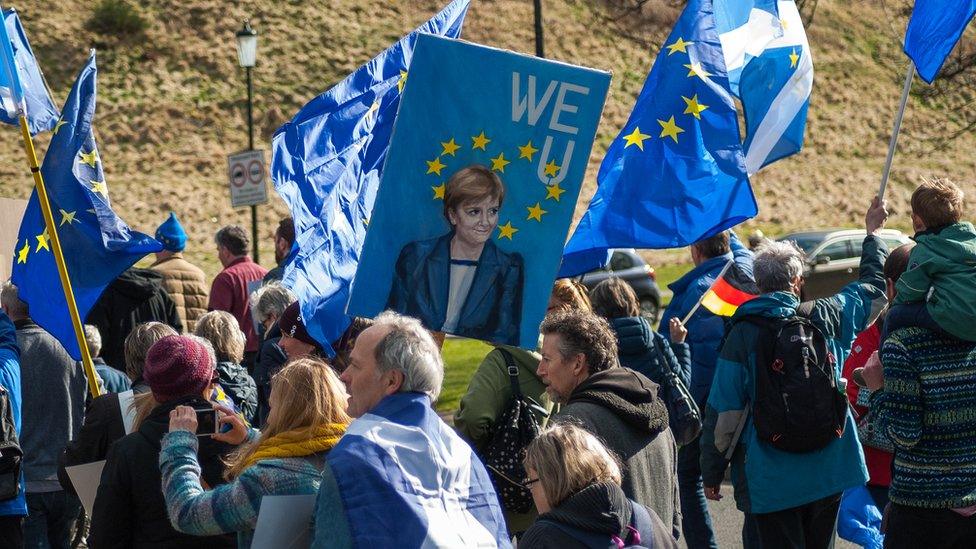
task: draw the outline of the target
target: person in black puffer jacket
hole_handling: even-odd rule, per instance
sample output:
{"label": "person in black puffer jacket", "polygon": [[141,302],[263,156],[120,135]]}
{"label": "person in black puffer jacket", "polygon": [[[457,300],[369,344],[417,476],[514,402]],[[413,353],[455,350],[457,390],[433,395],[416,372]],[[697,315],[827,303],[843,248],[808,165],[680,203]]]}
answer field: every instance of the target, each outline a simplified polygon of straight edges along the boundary
{"label": "person in black puffer jacket", "polygon": [[256,383],[241,364],[243,358],[246,341],[245,337],[233,315],[225,311],[210,311],[198,319],[195,331],[196,335],[209,341],[214,346],[217,362],[216,369],[219,377],[218,383],[249,424],[253,424],[256,418],[258,403],[258,395]]}
{"label": "person in black puffer jacket", "polygon": [[[162,492],[159,459],[162,437],[167,433],[171,411],[182,404],[196,408],[212,408],[205,395],[211,394],[215,377],[216,360],[210,345],[198,336],[174,336],[163,337],[149,350],[143,375],[152,392],[136,397],[136,431],[118,440],[109,450],[94,505],[89,543],[93,549],[116,548],[162,549],[189,548],[212,549],[236,547],[236,538],[231,535],[200,537],[179,533],[171,526]],[[218,440],[223,434],[213,437],[200,437],[198,453],[204,481],[210,486],[222,485],[223,459],[234,447]]]}
{"label": "person in black puffer jacket", "polygon": [[519,548],[540,549],[603,549],[614,544],[618,546],[633,545],[665,549],[676,548],[677,544],[668,527],[655,512],[627,498],[620,487],[621,475],[619,463],[596,437],[579,427],[566,424],[558,424],[545,430],[527,448],[524,464],[528,477],[526,481],[540,515],[519,541]]}

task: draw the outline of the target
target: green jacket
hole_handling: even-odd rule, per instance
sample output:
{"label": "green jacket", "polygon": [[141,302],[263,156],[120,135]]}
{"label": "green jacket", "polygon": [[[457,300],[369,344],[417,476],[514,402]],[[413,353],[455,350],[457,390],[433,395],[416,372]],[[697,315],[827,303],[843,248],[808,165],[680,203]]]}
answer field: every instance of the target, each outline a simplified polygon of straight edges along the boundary
{"label": "green jacket", "polygon": [[[454,425],[459,434],[480,454],[491,441],[494,423],[506,412],[512,401],[512,392],[505,359],[497,347],[488,353],[471,379],[466,394],[461,398],[458,410],[454,417]],[[519,383],[522,394],[538,403],[551,413],[553,405],[545,391],[545,385],[536,373],[540,358],[539,354],[515,347],[500,346],[512,354],[519,369]],[[514,533],[525,531],[534,521],[537,514],[533,511],[522,514],[509,513],[506,509],[505,514],[509,532]],[[544,427],[548,418],[544,418],[540,426]]]}
{"label": "green jacket", "polygon": [[924,231],[915,236],[917,244],[911,251],[908,268],[896,284],[897,294],[895,304],[927,302],[928,312],[939,326],[956,337],[970,341],[976,341],[976,230],[970,222],[960,222],[936,231]]}

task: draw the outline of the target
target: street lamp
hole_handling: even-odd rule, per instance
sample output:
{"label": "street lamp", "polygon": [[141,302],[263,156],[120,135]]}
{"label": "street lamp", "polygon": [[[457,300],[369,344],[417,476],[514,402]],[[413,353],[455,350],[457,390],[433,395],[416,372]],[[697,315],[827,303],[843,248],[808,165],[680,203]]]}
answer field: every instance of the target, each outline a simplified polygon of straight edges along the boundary
{"label": "street lamp", "polygon": [[[237,49],[239,64],[246,70],[247,96],[248,150],[254,150],[253,107],[253,92],[251,70],[256,61],[257,43],[257,33],[250,25],[249,20],[244,20],[242,29],[236,33]],[[258,228],[256,205],[251,204],[252,244],[254,261],[259,263]]]}

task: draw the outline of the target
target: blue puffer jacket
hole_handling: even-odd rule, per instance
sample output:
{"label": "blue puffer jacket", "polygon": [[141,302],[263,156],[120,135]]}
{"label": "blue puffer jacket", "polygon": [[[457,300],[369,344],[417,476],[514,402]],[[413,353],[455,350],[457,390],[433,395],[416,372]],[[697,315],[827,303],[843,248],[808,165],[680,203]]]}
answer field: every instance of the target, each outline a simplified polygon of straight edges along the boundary
{"label": "blue puffer jacket", "polygon": [[[734,232],[730,232],[731,252],[705,261],[668,286],[673,293],[672,299],[662,316],[659,326],[659,333],[670,342],[669,321],[675,317],[681,319],[696,305],[703,295],[711,286],[726,264],[733,259],[743,272],[752,275],[753,255],[738,239]],[[688,331],[686,342],[690,348],[692,364],[689,388],[698,406],[704,408],[712,381],[718,356],[718,348],[724,335],[725,319],[717,316],[704,308],[699,308],[686,324]]]}
{"label": "blue puffer jacket", "polygon": [[[642,317],[613,318],[610,323],[618,342],[618,353],[620,365],[639,372],[661,386],[663,379],[663,367],[669,367],[687,387],[691,376],[691,356],[687,343],[669,343],[664,337],[654,332],[647,320]],[[666,354],[667,365],[660,365],[660,355],[655,347],[654,339],[657,339],[661,350]]]}
{"label": "blue puffer jacket", "polygon": [[[821,450],[807,453],[786,453],[759,441],[751,416],[745,417],[745,425],[732,457],[732,478],[737,506],[743,512],[770,513],[802,505],[865,483],[868,477],[854,421],[848,411],[844,434]],[[751,413],[751,404],[756,398],[754,379],[756,364],[755,344],[762,328],[746,321],[732,325],[717,363],[714,381],[705,411],[701,441],[701,466],[704,486],[719,486],[729,464],[725,457],[743,415]],[[887,302],[882,267],[888,252],[881,240],[873,235],[864,240],[860,269],[860,279],[844,287],[837,295],[815,301],[810,318],[823,334],[834,357],[838,378],[856,335],[874,321]],[[786,318],[794,315],[800,301],[793,293],[775,292],[763,295],[740,306],[732,320],[745,315],[758,315],[773,318]]]}

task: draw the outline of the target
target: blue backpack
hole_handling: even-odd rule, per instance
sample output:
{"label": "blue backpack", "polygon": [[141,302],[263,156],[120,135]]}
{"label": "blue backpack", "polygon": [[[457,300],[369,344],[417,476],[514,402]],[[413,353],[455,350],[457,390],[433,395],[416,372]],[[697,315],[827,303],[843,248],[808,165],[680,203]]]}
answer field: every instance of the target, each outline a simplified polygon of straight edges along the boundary
{"label": "blue backpack", "polygon": [[650,515],[646,509],[632,500],[629,500],[631,507],[631,518],[627,527],[628,533],[625,540],[615,535],[609,537],[605,534],[590,532],[565,524],[546,519],[540,519],[541,521],[556,527],[582,544],[589,549],[653,549],[653,539],[649,538],[645,540],[641,538],[640,532],[650,533],[654,527]]}

